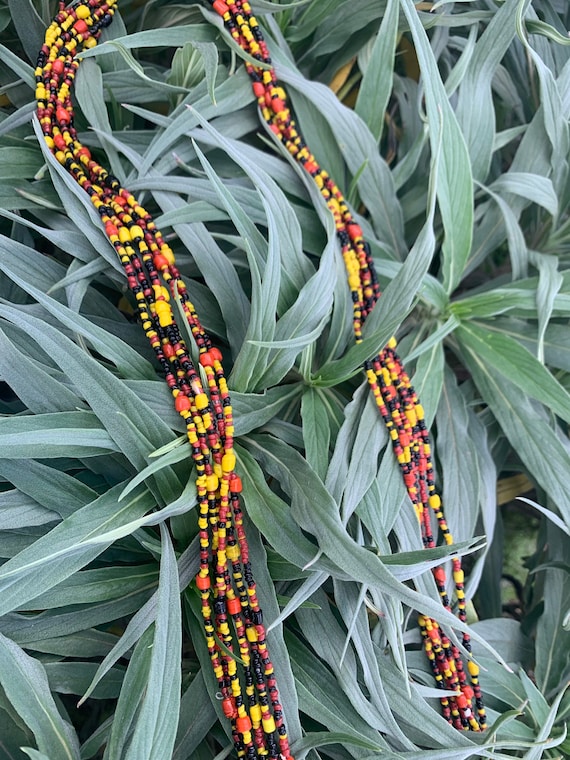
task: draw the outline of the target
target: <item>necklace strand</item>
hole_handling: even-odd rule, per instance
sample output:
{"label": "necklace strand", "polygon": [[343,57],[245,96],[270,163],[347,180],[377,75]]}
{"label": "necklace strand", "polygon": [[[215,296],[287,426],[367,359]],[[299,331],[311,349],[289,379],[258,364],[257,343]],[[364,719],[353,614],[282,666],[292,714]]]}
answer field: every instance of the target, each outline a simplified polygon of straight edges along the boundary
{"label": "necklace strand", "polygon": [[[369,246],[364,239],[361,227],[356,223],[340,190],[328,173],[320,166],[301,135],[287,105],[287,95],[277,80],[265,41],[247,0],[210,0],[211,6],[221,17],[226,28],[238,45],[265,67],[246,64],[261,114],[273,132],[293,157],[313,179],[333,215],[344,261],[353,304],[353,330],[356,343],[362,341],[362,328],[368,315],[380,297],[380,290]],[[445,520],[441,499],[436,490],[429,434],[424,419],[424,410],[396,351],[396,341],[393,337],[379,354],[365,363],[364,368],[371,391],[390,436],[408,494],[413,504],[421,527],[423,543],[427,549],[437,546],[432,533],[430,514],[434,513],[445,544],[452,545],[453,539]],[[437,683],[441,688],[455,692],[456,696],[441,699],[443,715],[457,728],[478,731],[486,728],[486,718],[478,676],[479,668],[469,656],[467,667],[471,681],[469,685],[460,651],[432,618],[420,614],[419,623],[425,649]],[[464,588],[464,575],[459,558],[452,558],[452,571],[459,620],[466,622],[466,604]],[[450,609],[445,570],[441,566],[432,571],[443,606]],[[470,655],[471,649],[469,634],[463,633],[462,645]]]}
{"label": "necklace strand", "polygon": [[[250,561],[240,502],[241,481],[235,470],[232,408],[220,354],[201,325],[171,251],[151,217],[130,192],[92,158],[89,149],[81,144],[74,127],[71,90],[79,64],[76,53],[96,45],[102,29],[111,24],[118,0],[86,0],[66,9],[64,1],[48,31],[35,68],[37,113],[48,149],[90,197],[122,264],[144,330],[174,398],[174,406],[184,420],[195,466],[199,508],[200,570],[196,577],[207,647],[220,693],[222,710],[230,721],[238,757],[292,760]],[[277,81],[263,36],[248,2],[215,0],[211,4],[236,42],[265,67],[245,64],[263,117],[282,144],[313,178],[334,217],[352,297],[355,342],[362,341],[362,326],[381,294],[370,250],[338,187],[310,152],[291,117],[285,93]],[[395,349],[394,337],[384,350],[364,365],[367,379],[390,438],[421,527],[424,546],[435,547],[429,516],[433,511],[446,544],[453,543],[435,487],[428,431],[423,420],[423,411]],[[437,685],[456,694],[441,700],[444,717],[458,729],[482,730],[487,726],[476,664],[468,657],[469,686],[460,652],[432,618],[420,615],[419,622],[425,648]],[[172,299],[178,299],[198,350],[199,368],[194,363],[173,314]],[[465,621],[464,579],[459,558],[451,560],[459,619]],[[445,571],[439,567],[432,571],[444,608],[450,609]],[[236,663],[237,653],[243,664],[243,689]],[[471,649],[468,634],[463,634],[463,646],[469,654]]]}
{"label": "necklace strand", "polygon": [[[207,646],[221,698],[221,707],[230,722],[238,757],[292,760],[274,672],[267,647],[266,635],[252,571],[240,504],[241,480],[235,472],[232,407],[219,351],[212,343],[200,323],[170,249],[148,213],[120,183],[92,158],[90,151],[80,143],[74,125],[70,91],[78,68],[77,53],[96,44],[102,29],[111,23],[118,0],[89,0],[66,9],[64,2],[46,34],[45,42],[39,54],[36,71],[37,113],[48,148],[90,197],[101,218],[105,231],[121,262],[136,303],[139,319],[173,396],[176,409],[185,422],[195,468],[199,509],[200,569],[196,577]],[[173,315],[172,301],[179,299],[199,354],[199,368],[195,366]],[[236,656],[242,660],[244,690],[238,674]]]}

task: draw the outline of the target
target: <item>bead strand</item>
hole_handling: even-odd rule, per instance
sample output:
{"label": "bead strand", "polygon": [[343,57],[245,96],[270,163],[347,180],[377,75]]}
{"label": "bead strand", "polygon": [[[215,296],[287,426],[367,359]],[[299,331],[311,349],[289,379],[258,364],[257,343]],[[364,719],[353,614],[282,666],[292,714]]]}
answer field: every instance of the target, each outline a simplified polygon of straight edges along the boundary
{"label": "bead strand", "polygon": [[[240,502],[241,481],[235,470],[233,411],[219,352],[201,325],[175,261],[175,257],[152,218],[131,193],[94,160],[89,149],[80,143],[75,129],[71,91],[78,67],[77,53],[95,46],[102,30],[112,22],[118,0],[84,0],[68,8],[60,1],[59,11],[47,32],[35,69],[37,113],[46,144],[63,167],[88,194],[123,267],[141,324],[173,396],[175,409],[184,420],[196,473],[200,551],[200,568],[196,578],[207,648],[217,682],[224,714],[230,720],[237,756],[249,759],[292,760],[281,707],[250,561]],[[199,367],[195,366],[174,316],[173,300],[179,301],[199,354]],[[234,651],[244,663],[245,694],[242,690]]]}
{"label": "bead strand", "polygon": [[[319,164],[302,137],[288,107],[286,93],[277,80],[263,36],[247,0],[210,0],[210,5],[222,19],[227,30],[238,45],[264,67],[246,63],[261,115],[275,135],[315,182],[333,215],[344,262],[353,305],[353,330],[356,343],[362,341],[362,327],[381,294],[369,246],[364,239],[361,227],[356,223],[340,190],[329,175]],[[448,545],[454,542],[445,520],[441,500],[436,490],[429,434],[424,421],[424,412],[396,350],[396,341],[393,337],[378,355],[365,363],[364,368],[371,391],[390,436],[407,491],[414,506],[421,529],[424,546],[432,549],[436,544],[432,532],[430,516],[434,512],[443,541]],[[438,685],[443,689],[455,692],[455,697],[441,699],[443,715],[457,728],[478,731],[486,728],[486,719],[478,677],[478,668],[469,655],[467,664],[472,684],[467,684],[463,662],[458,647],[452,645],[435,620],[422,615],[419,620],[425,650]],[[459,620],[466,622],[464,579],[460,558],[452,558],[452,571]],[[443,606],[450,610],[445,569],[439,567],[432,571]],[[469,634],[463,633],[462,644],[470,656],[471,648]]]}

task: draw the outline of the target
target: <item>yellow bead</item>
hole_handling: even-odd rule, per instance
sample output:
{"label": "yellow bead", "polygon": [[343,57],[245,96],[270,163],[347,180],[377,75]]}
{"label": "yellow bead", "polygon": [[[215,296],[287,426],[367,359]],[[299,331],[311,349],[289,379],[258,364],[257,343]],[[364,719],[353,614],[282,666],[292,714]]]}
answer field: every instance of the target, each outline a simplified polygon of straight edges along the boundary
{"label": "yellow bead", "polygon": [[467,665],[468,669],[469,672],[472,677],[477,677],[479,674],[479,667],[472,661],[468,661]]}
{"label": "yellow bead", "polygon": [[249,711],[251,720],[254,728],[258,727],[262,719],[261,710],[260,706],[256,704],[250,707]]}
{"label": "yellow bead", "polygon": [[206,476],[206,487],[209,492],[213,492],[217,490],[218,486],[218,478],[215,474],[211,474],[213,475]]}
{"label": "yellow bead", "polygon": [[459,585],[464,583],[464,571],[462,570],[457,570],[453,572],[453,578],[455,583]]}
{"label": "yellow bead", "polygon": [[423,406],[420,404],[416,404],[416,411],[417,419],[419,420],[423,420],[425,414]]}
{"label": "yellow bead", "polygon": [[161,254],[164,255],[170,265],[173,265],[175,262],[175,258],[173,253],[171,249],[167,244],[163,244],[160,249]]}
{"label": "yellow bead", "polygon": [[441,505],[441,500],[439,496],[440,495],[434,494],[429,497],[429,506],[433,509],[437,509],[442,506]]}
{"label": "yellow bead", "polygon": [[173,320],[172,313],[170,307],[167,303],[163,301],[158,301],[155,306],[156,313],[161,327],[165,327],[171,324]]}
{"label": "yellow bead", "polygon": [[208,396],[204,393],[199,393],[195,398],[196,409],[201,410],[207,408],[209,401]]}
{"label": "yellow bead", "polygon": [[137,238],[144,239],[144,234],[142,229],[138,225],[134,225],[129,229],[130,235],[133,241],[137,239]]}
{"label": "yellow bead", "polygon": [[252,627],[251,626],[247,628],[246,629],[246,636],[248,641],[254,643],[252,642],[257,642],[258,638],[256,630]]}
{"label": "yellow bead", "polygon": [[227,473],[231,472],[235,469],[236,459],[235,454],[230,452],[225,454],[222,458],[222,470]]}
{"label": "yellow bead", "polygon": [[271,716],[262,720],[263,729],[268,735],[274,732],[276,728],[274,718]]}
{"label": "yellow bead", "polygon": [[85,19],[89,18],[90,14],[90,12],[89,8],[83,5],[78,5],[75,10],[77,19]]}
{"label": "yellow bead", "polygon": [[131,236],[128,228],[127,227],[121,226],[118,231],[119,233],[119,238],[120,242],[124,244],[124,243],[132,241],[131,240]]}
{"label": "yellow bead", "polygon": [[227,557],[230,561],[233,561],[239,559],[240,551],[239,552],[239,547],[236,543],[235,545],[229,546],[228,546],[226,551]]}
{"label": "yellow bead", "polygon": [[406,417],[408,420],[411,426],[414,427],[417,423],[417,417],[415,409],[405,410]]}

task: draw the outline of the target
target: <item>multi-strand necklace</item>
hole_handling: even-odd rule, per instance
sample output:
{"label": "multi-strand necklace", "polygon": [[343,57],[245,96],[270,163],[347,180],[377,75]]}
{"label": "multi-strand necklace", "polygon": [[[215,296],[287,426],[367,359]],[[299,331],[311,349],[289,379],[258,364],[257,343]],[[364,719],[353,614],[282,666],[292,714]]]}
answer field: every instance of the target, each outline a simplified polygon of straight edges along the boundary
{"label": "multi-strand necklace", "polygon": [[[203,329],[170,249],[151,217],[130,192],[94,160],[88,148],[80,143],[75,129],[71,90],[79,64],[77,53],[96,45],[102,29],[111,24],[118,0],[85,0],[66,9],[64,1],[48,31],[35,68],[37,113],[48,149],[89,196],[123,267],[145,333],[174,399],[175,408],[184,420],[195,468],[199,510],[200,568],[195,580],[200,596],[205,637],[224,712],[230,722],[238,757],[292,760],[250,561],[240,502],[241,481],[235,470],[232,406],[219,352]],[[351,290],[355,341],[361,342],[363,324],[381,295],[369,247],[340,190],[307,147],[289,111],[286,94],[278,84],[261,31],[248,2],[215,0],[209,2],[239,46],[261,65],[246,64],[262,116],[284,146],[314,180],[333,215]],[[392,338],[384,350],[364,365],[368,383],[389,433],[410,499],[414,505],[426,548],[435,547],[429,515],[434,512],[445,543],[453,543],[435,487],[429,437],[420,403],[395,350],[396,341]],[[424,646],[438,685],[454,695],[441,698],[443,714],[458,729],[484,730],[486,721],[478,679],[478,667],[468,655],[469,682],[458,648],[431,617],[419,616]],[[452,561],[458,618],[466,621],[464,579],[459,558]],[[174,318],[173,301],[180,303],[196,349],[197,363]],[[444,608],[450,609],[445,569],[437,568],[432,571]],[[469,635],[463,634],[463,648],[471,653]],[[243,664],[243,678],[238,674],[238,660]]]}

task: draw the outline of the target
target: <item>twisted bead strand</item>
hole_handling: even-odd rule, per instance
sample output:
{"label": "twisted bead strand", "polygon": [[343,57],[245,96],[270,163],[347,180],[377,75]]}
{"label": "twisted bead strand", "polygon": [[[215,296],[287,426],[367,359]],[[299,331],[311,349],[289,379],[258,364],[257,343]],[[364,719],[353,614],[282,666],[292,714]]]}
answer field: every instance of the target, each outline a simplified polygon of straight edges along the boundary
{"label": "twisted bead strand", "polygon": [[[220,353],[202,327],[170,249],[150,215],[121,183],[94,160],[89,149],[80,143],[75,127],[71,91],[78,67],[77,52],[96,46],[102,29],[111,24],[118,0],[84,0],[68,8],[60,1],[59,12],[48,29],[35,69],[37,113],[46,144],[61,164],[89,196],[122,265],[144,331],[173,396],[175,408],[184,421],[196,473],[201,568],[196,576],[207,648],[217,682],[223,712],[231,722],[232,734],[238,757],[292,760],[288,739],[249,556],[240,503],[242,483],[235,471],[236,458],[233,447],[233,413]],[[199,354],[199,366],[195,366],[174,315],[172,303],[178,299]],[[236,657],[238,652],[243,665],[245,691],[240,682]]]}
{"label": "twisted bead strand", "polygon": [[[208,0],[235,42],[262,65],[245,64],[262,117],[291,155],[313,179],[333,215],[345,267],[353,305],[353,329],[355,341],[361,343],[363,325],[381,294],[370,249],[341,191],[307,146],[291,114],[284,89],[279,85],[263,35],[247,0]],[[445,520],[440,497],[436,491],[430,441],[421,404],[396,351],[397,342],[393,337],[384,349],[364,365],[367,380],[381,416],[388,430],[408,494],[416,511],[425,548],[434,548],[436,543],[432,533],[430,514],[434,513],[444,541],[450,546],[454,541]],[[434,619],[421,615],[419,621],[425,650],[438,685],[443,689],[455,692],[455,696],[441,699],[443,715],[458,729],[479,731],[486,728],[486,718],[478,677],[479,669],[470,657],[471,647],[469,634],[463,632],[462,643],[469,656],[467,665],[471,680],[468,684],[460,651],[449,639]],[[452,558],[452,572],[459,620],[466,621],[464,579],[460,558]],[[432,571],[443,606],[450,610],[445,569],[439,567]]]}

